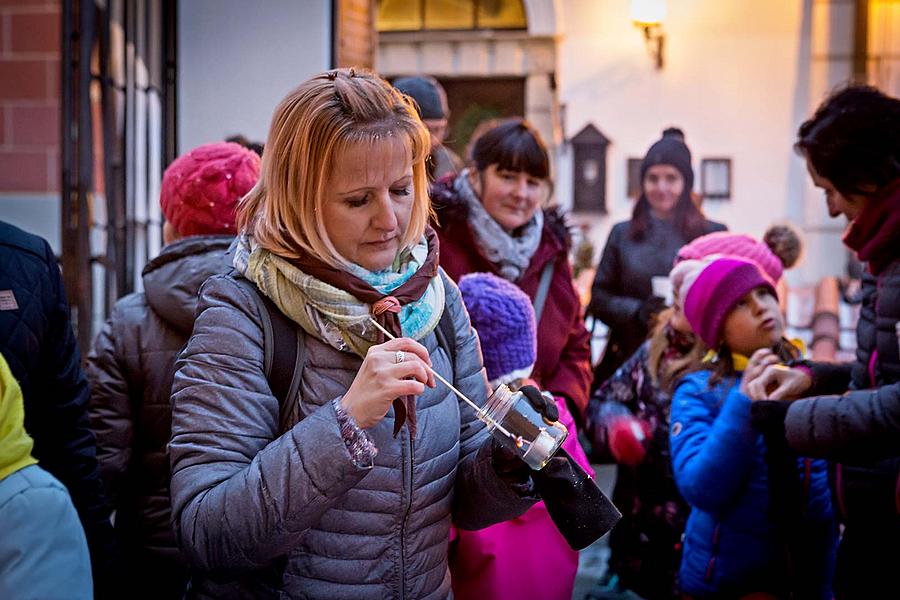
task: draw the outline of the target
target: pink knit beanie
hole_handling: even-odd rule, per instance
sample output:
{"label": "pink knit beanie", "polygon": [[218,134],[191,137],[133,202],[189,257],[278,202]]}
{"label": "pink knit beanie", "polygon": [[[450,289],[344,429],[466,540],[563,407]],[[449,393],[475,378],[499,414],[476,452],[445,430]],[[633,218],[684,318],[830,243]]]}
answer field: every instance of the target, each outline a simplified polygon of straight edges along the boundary
{"label": "pink knit beanie", "polygon": [[740,257],[756,263],[768,276],[773,282],[777,282],[781,279],[784,267],[780,258],[763,242],[759,241],[748,235],[723,232],[715,232],[697,238],[680,249],[675,261],[676,265],[683,260],[700,259],[713,255],[722,255]]}
{"label": "pink knit beanie", "polygon": [[235,214],[237,203],[256,183],[259,177],[260,159],[257,154],[235,143],[220,142],[200,146],[179,157],[168,166],[163,175],[160,198],[161,209],[166,219],[180,236],[203,235],[235,235]]}
{"label": "pink knit beanie", "polygon": [[757,263],[742,258],[714,256],[699,260],[686,260],[676,265],[670,276],[684,307],[684,314],[693,330],[708,347],[715,348],[719,345],[719,337],[724,321],[730,312],[746,294],[758,287],[767,287],[777,298],[777,293],[772,282],[761,270]]}

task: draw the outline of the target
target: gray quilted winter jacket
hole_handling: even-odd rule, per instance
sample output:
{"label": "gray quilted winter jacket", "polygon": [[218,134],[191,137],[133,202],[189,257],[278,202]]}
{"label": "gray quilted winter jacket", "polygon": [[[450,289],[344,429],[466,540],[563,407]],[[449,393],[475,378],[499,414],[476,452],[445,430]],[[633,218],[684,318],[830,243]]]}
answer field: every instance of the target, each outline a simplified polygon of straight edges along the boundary
{"label": "gray quilted winter jacket", "polygon": [[[379,450],[371,470],[355,466],[341,437],[332,403],[348,389],[362,362],[357,356],[339,352],[308,335],[299,402],[304,419],[278,438],[279,403],[271,394],[264,374],[261,323],[256,304],[232,278],[222,276],[209,279],[201,290],[195,329],[179,363],[173,389],[173,436],[171,442],[173,516],[182,548],[195,570],[191,596],[214,598],[320,598],[325,599],[446,598],[452,596],[446,555],[450,520],[463,529],[476,529],[520,515],[536,501],[521,489],[498,478],[492,467],[489,434],[471,410],[440,383],[417,398],[418,434],[412,442],[406,426],[392,438],[393,409],[380,424],[368,430]],[[421,340],[430,353],[434,367],[471,398],[484,402],[487,388],[477,337],[471,327],[456,286],[444,275],[447,305],[456,328],[456,365],[438,344],[434,332]]]}
{"label": "gray quilted winter jacket", "polygon": [[97,455],[108,494],[116,511],[116,528],[123,551],[127,554],[131,578],[139,574],[159,584],[158,563],[150,564],[138,557],[145,551],[177,570],[183,563],[172,532],[169,493],[169,459],[165,451],[171,435],[170,419],[171,411],[170,400],[175,359],[191,334],[196,310],[198,290],[208,277],[231,271],[230,256],[226,252],[233,238],[226,236],[190,236],[169,244],[142,270],[143,291],[127,295],[117,301],[109,319],[95,340],[86,367],[92,389],[90,411],[92,428],[97,440]]}

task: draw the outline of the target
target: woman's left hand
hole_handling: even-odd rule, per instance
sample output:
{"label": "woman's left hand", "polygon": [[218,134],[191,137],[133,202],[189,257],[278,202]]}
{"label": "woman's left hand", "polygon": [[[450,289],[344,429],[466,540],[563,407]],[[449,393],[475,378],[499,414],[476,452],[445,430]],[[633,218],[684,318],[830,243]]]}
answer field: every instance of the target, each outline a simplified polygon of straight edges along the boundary
{"label": "woman's left hand", "polygon": [[534,409],[541,413],[544,418],[551,422],[556,422],[559,418],[559,410],[552,395],[543,392],[535,386],[531,385],[523,385],[519,390]]}
{"label": "woman's left hand", "polygon": [[750,358],[747,366],[743,373],[740,388],[741,393],[752,399],[753,397],[750,390],[750,383],[758,377],[770,366],[777,364],[779,361],[778,357],[768,348],[763,348],[754,352]]}

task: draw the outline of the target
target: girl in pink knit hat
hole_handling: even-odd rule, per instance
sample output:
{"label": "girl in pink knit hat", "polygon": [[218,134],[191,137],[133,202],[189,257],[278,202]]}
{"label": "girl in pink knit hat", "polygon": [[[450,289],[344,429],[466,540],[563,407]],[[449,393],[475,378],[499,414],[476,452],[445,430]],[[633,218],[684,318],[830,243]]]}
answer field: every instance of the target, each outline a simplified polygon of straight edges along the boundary
{"label": "girl in pink knit hat", "polygon": [[[682,309],[675,284],[674,305],[661,313],[647,341],[593,394],[588,409],[588,431],[594,462],[615,462],[619,465],[614,501],[623,513],[623,519],[610,536],[611,553],[607,581],[600,585],[608,591],[630,589],[646,598],[679,598],[676,582],[681,553],[681,538],[689,509],[676,488],[672,474],[668,443],[669,409],[673,385],[690,367],[699,363],[707,348],[695,337]],[[699,237],[679,250],[676,261],[716,254],[740,256],[757,262],[778,286],[784,269],[792,266],[799,256],[801,244],[796,232],[788,226],[776,225],[767,230],[762,242],[744,234],[714,233]]]}
{"label": "girl in pink knit hat", "polygon": [[837,538],[825,460],[798,459],[780,438],[766,439],[752,427],[747,383],[768,367],[800,358],[800,350],[783,337],[784,327],[773,282],[757,263],[734,257],[711,257],[701,260],[687,260],[677,265],[670,276],[678,283],[685,316],[696,335],[710,350],[701,363],[679,381],[671,403],[670,446],[673,472],[679,490],[692,509],[685,528],[683,557],[679,573],[680,591],[692,598],[742,598],[749,596],[767,598],[829,598]]}

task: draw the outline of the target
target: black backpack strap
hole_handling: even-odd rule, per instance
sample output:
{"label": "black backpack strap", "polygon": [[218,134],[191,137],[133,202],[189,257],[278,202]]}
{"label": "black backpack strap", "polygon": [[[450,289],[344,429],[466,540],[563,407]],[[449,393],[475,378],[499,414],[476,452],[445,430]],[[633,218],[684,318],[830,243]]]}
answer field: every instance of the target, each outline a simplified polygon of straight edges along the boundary
{"label": "black backpack strap", "polygon": [[255,285],[235,272],[231,274],[238,284],[243,286],[257,303],[262,323],[264,354],[264,370],[271,392],[279,402],[279,435],[287,431],[301,419],[299,408],[298,393],[305,360],[305,334],[300,327],[283,314],[271,300],[259,291]]}
{"label": "black backpack strap", "polygon": [[301,328],[283,314],[270,299],[261,294],[258,294],[266,308],[271,326],[271,344],[266,343],[266,348],[271,350],[271,360],[267,355],[267,360],[271,365],[267,375],[270,388],[280,404],[279,419],[279,434],[283,434],[301,420],[299,408],[298,394],[305,358],[305,335]]}

